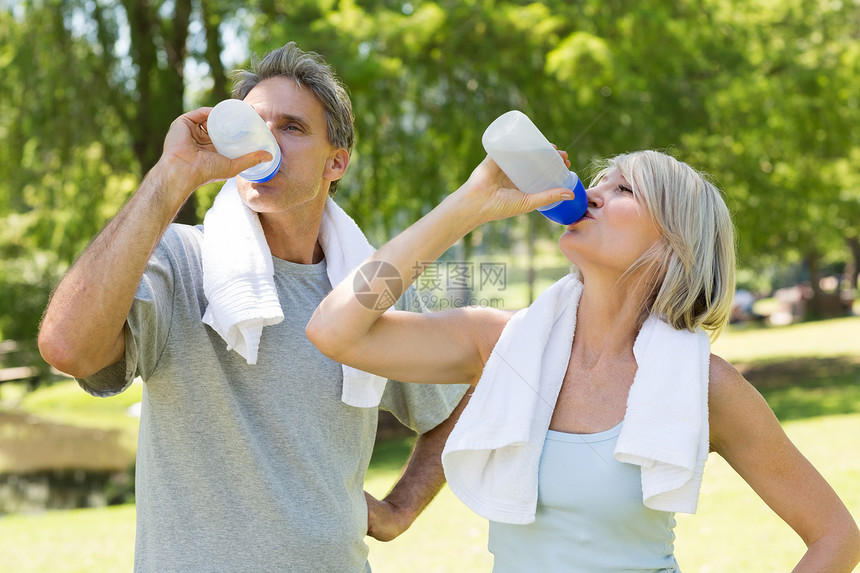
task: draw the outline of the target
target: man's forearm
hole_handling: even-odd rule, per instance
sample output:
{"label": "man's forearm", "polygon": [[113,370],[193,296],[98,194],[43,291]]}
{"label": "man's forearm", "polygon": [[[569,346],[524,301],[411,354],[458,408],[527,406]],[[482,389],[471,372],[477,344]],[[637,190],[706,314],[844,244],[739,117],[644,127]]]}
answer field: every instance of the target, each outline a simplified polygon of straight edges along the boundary
{"label": "man's forearm", "polygon": [[174,119],[166,136],[162,155],[129,202],[92,243],[61,282],[48,306],[39,335],[39,347],[45,360],[61,370],[79,377],[86,377],[121,359],[124,346],[123,328],[138,285],[150,256],[165,230],[192,192],[205,183],[229,178],[254,165],[272,157],[267,151],[259,151],[231,159],[217,153],[204,128],[211,108],[199,108]]}
{"label": "man's forearm", "polygon": [[[374,516],[374,508],[370,507],[369,534],[383,541],[392,539],[407,529],[432,500],[444,485],[445,479],[441,461],[441,455],[448,437],[471,396],[471,388],[447,419],[428,432],[419,435],[410,457],[399,480],[388,494],[381,502],[388,507]],[[386,517],[381,517],[381,513],[387,513]]]}
{"label": "man's forearm", "polygon": [[108,224],[79,258],[58,286],[46,311],[40,331],[39,345],[45,359],[61,370],[79,377],[86,377],[119,360],[123,350],[123,328],[139,282],[151,253],[182,203],[163,191],[169,182],[157,165],[146,177],[137,191],[116,217]]}

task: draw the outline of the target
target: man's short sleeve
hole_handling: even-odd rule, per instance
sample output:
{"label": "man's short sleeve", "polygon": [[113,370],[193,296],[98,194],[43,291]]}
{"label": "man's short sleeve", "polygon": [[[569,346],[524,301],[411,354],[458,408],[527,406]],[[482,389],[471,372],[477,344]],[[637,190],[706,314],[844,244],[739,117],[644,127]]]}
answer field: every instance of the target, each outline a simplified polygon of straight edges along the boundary
{"label": "man's short sleeve", "polygon": [[389,411],[404,425],[421,434],[430,430],[448,418],[468,389],[469,385],[447,384],[415,384],[389,380],[381,401],[380,408]]}

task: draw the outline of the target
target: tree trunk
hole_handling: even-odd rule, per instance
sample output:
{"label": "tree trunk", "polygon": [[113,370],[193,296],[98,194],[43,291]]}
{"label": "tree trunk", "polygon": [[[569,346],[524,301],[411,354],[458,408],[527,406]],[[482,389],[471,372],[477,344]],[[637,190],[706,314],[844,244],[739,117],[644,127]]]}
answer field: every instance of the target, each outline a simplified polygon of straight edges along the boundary
{"label": "tree trunk", "polygon": [[842,287],[840,290],[840,295],[847,305],[847,309],[849,316],[853,311],[854,301],[856,301],[858,285],[858,275],[860,275],[860,237],[845,237],[846,244],[851,254],[850,260],[845,268]]}
{"label": "tree trunk", "polygon": [[860,237],[847,237],[846,240],[847,245],[852,256],[850,265],[846,269],[846,275],[848,282],[848,288],[854,293],[858,288],[858,279],[860,279]]}
{"label": "tree trunk", "polygon": [[209,104],[213,106],[217,103],[230,97],[230,91],[227,81],[227,75],[220,56],[223,50],[219,29],[223,16],[211,0],[203,0],[201,4],[202,18],[206,33],[206,44],[205,57],[211,71],[213,82],[213,86]]}
{"label": "tree trunk", "polygon": [[807,252],[806,259],[809,276],[811,295],[805,302],[805,310],[804,314],[806,319],[822,318],[823,314],[822,301],[824,297],[820,285],[819,256],[816,250],[811,250]]}
{"label": "tree trunk", "polygon": [[[142,177],[155,165],[162,153],[164,139],[173,120],[183,113],[184,85],[184,67],[187,54],[187,40],[191,9],[190,0],[177,0],[174,5],[173,18],[159,16],[157,9],[147,0],[124,0],[131,38],[130,54],[137,70],[136,81],[139,98],[135,103],[131,126],[134,152],[139,162]],[[182,223],[193,224],[198,222],[196,211],[196,198],[193,193],[180,210],[175,220]],[[159,63],[166,58],[166,65]]]}

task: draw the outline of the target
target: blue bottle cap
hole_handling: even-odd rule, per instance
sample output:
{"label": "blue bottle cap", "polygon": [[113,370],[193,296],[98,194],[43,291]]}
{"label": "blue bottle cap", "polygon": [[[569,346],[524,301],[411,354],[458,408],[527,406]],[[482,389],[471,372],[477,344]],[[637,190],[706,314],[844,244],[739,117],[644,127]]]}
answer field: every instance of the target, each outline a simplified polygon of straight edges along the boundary
{"label": "blue bottle cap", "polygon": [[580,219],[586,213],[588,206],[588,201],[583,184],[575,175],[576,183],[571,189],[574,193],[574,198],[569,200],[563,200],[545,207],[537,209],[539,212],[552,221],[565,225],[569,225]]}
{"label": "blue bottle cap", "polygon": [[282,157],[279,157],[278,160],[277,165],[274,165],[269,173],[264,175],[259,178],[250,178],[245,176],[248,170],[239,174],[241,176],[250,182],[259,183],[265,182],[273,178],[278,172],[282,161]]}

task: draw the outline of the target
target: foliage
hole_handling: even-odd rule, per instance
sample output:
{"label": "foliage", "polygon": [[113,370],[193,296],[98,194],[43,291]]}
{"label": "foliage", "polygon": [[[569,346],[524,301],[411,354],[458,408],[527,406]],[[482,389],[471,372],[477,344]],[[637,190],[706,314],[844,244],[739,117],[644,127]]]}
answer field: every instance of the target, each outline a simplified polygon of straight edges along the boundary
{"label": "foliage", "polygon": [[[813,279],[817,268],[851,261],[846,240],[860,258],[860,145],[849,127],[860,120],[856,82],[860,68],[860,6],[855,2],[788,0],[641,1],[589,0],[530,2],[522,0],[296,0],[290,1],[170,0],[24,0],[0,5],[0,255],[4,262],[0,272],[0,338],[32,338],[49,289],[89,239],[122,204],[157,157],[169,123],[185,109],[222,100],[229,92],[227,70],[248,52],[263,53],[290,40],[324,55],[351,88],[359,141],[338,199],[378,244],[416,219],[464,180],[484,155],[480,141],[484,128],[501,113],[515,107],[527,113],[552,141],[569,150],[574,167],[586,181],[593,158],[641,148],[661,148],[711,173],[725,190],[737,223],[742,266],[757,270],[804,261]],[[537,215],[488,225],[466,239],[461,255],[470,256],[474,250],[557,234],[559,228]],[[216,191],[211,185],[193,197],[182,215],[184,221],[197,221]]]}
{"label": "foliage", "polygon": [[[632,9],[624,3],[598,1],[531,3],[440,0],[413,4],[341,2],[327,9],[312,1],[293,2],[286,6],[263,3],[251,47],[261,52],[286,39],[324,54],[351,87],[360,138],[352,169],[342,188],[349,211],[370,228],[383,228],[385,237],[426,211],[464,180],[484,155],[480,142],[482,131],[495,117],[512,108],[522,109],[561,147],[570,150],[573,165],[582,173],[594,157],[645,147],[669,147],[678,143],[681,133],[703,122],[703,97],[713,64],[704,54],[711,41],[703,37],[702,14],[697,5],[674,7],[664,2],[639,3]],[[545,230],[556,229],[538,219]]]}
{"label": "foliage", "polygon": [[741,236],[741,260],[747,264],[804,259],[814,264],[817,256],[845,261],[844,238],[857,236],[860,195],[856,175],[858,167],[858,142],[847,127],[857,123],[860,113],[856,91],[849,88],[860,70],[860,45],[856,32],[860,23],[860,8],[856,3],[759,0],[752,3],[728,3],[732,8],[714,12],[714,26],[723,30],[727,43],[743,46],[743,55],[720,80],[718,89],[708,100],[708,133],[700,138],[698,163],[718,174],[729,195]]}
{"label": "foliage", "polygon": [[[0,255],[4,261],[0,274],[4,289],[0,302],[0,332],[4,337],[31,338],[45,301],[44,295],[64,267],[97,229],[92,222],[105,211],[119,206],[116,195],[124,183],[110,171],[128,162],[130,157],[122,148],[128,143],[116,130],[120,118],[99,107],[98,102],[83,93],[87,88],[98,91],[101,85],[82,85],[80,76],[94,69],[97,63],[91,46],[72,35],[64,25],[64,12],[48,4],[33,7],[24,20],[0,11],[0,65],[4,78],[0,88],[0,211]],[[50,50],[32,38],[51,38]]]}
{"label": "foliage", "polygon": [[[4,286],[0,302],[0,338],[32,340],[49,291],[73,259],[123,203],[160,154],[163,138],[172,120],[184,111],[185,67],[196,59],[207,62],[216,74],[208,95],[198,90],[199,98],[226,98],[226,80],[220,58],[221,42],[217,30],[224,7],[207,0],[193,8],[190,0],[152,4],[133,0],[80,3],[74,0],[25,0],[0,9],[0,70],[5,78],[0,87],[0,255],[4,259],[0,280]],[[194,216],[193,200],[186,211]]]}

